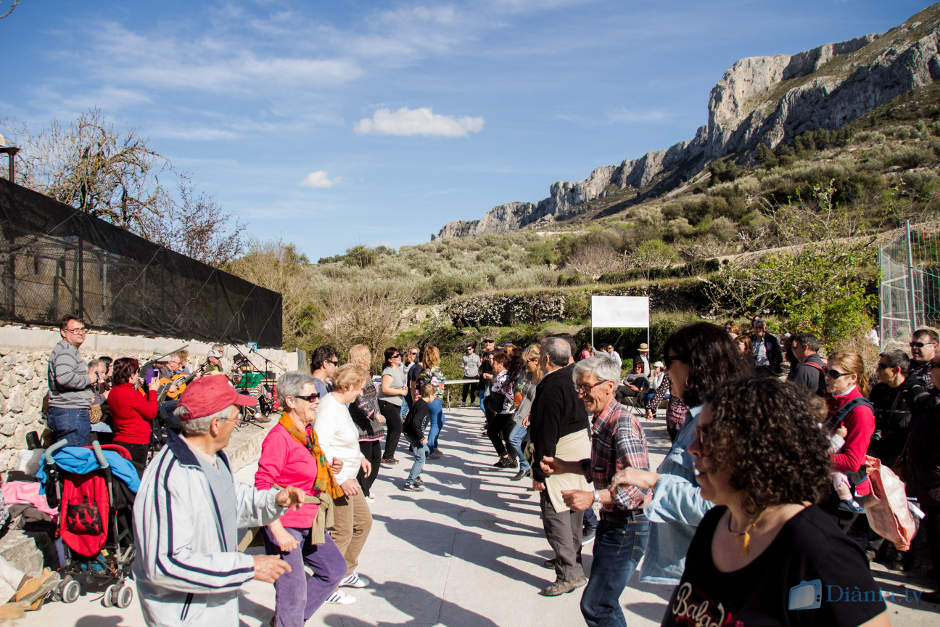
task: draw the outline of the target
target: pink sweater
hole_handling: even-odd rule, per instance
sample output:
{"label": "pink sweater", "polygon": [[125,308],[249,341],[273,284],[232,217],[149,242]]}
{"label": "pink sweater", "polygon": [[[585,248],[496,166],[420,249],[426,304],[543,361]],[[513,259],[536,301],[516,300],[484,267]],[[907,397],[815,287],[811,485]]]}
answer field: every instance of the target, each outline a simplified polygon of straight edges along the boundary
{"label": "pink sweater", "polygon": [[[272,428],[262,443],[262,450],[255,478],[255,487],[265,491],[275,484],[283,487],[292,486],[299,487],[309,494],[313,494],[317,470],[316,462],[307,448],[295,440],[281,424]],[[310,528],[317,513],[317,504],[303,504],[299,510],[290,510],[281,516],[280,521],[284,527],[299,528]]]}
{"label": "pink sweater", "polygon": [[[845,472],[857,472],[865,462],[866,453],[875,427],[874,415],[869,407],[862,405],[856,405],[846,416],[843,421],[847,431],[844,444],[840,450],[832,456],[832,466],[834,470]],[[838,409],[851,400],[862,396],[858,388],[854,388],[845,395],[841,396],[831,396],[827,399],[830,409],[830,416],[834,415]],[[871,490],[870,481],[866,479],[856,487],[856,493],[860,496],[868,495]]]}

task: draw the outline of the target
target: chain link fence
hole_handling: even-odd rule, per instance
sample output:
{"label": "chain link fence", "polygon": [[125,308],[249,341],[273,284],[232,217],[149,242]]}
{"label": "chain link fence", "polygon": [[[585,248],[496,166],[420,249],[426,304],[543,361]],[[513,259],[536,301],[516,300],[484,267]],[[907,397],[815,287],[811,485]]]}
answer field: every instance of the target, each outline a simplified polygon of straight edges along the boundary
{"label": "chain link fence", "polygon": [[917,224],[907,223],[900,233],[879,249],[879,262],[881,274],[880,299],[880,337],[882,350],[890,344],[908,344],[913,330],[926,326],[937,327],[940,322],[940,220]]}
{"label": "chain link fence", "polygon": [[0,321],[55,326],[67,312],[80,316],[89,327],[123,333],[197,339],[212,342],[256,343],[263,347],[280,347],[282,339],[281,295],[160,246],[40,194],[0,179]]}

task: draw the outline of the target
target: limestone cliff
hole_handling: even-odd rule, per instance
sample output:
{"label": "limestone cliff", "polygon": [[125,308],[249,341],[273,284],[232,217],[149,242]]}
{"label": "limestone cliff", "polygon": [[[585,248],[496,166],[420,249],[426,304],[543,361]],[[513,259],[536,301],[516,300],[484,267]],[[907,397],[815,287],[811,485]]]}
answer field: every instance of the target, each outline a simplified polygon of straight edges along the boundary
{"label": "limestone cliff", "polygon": [[444,226],[436,237],[459,237],[510,231],[535,223],[545,223],[577,216],[585,202],[602,197],[611,189],[647,190],[654,184],[670,186],[677,180],[691,176],[716,159],[732,153],[746,159],[762,141],[772,147],[806,131],[822,128],[837,129],[901,94],[940,78],[940,3],[917,14],[901,25],[881,35],[868,35],[840,43],[830,43],[798,54],[743,58],[726,71],[709,95],[707,125],[699,128],[694,139],[622,163],[597,168],[582,182],[557,181],[550,186],[550,196],[538,202],[513,202],[494,207],[479,220],[450,222]]}

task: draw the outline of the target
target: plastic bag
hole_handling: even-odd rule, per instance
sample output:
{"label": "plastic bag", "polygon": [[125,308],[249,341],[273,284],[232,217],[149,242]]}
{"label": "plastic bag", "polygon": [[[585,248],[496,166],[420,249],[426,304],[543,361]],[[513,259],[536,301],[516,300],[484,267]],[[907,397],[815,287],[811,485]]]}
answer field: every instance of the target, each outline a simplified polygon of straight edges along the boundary
{"label": "plastic bag", "polygon": [[907,551],[916,532],[916,525],[908,506],[904,484],[891,469],[882,465],[880,459],[870,457],[866,457],[872,489],[872,493],[865,504],[866,514],[871,529],[887,540],[893,543],[898,551]]}

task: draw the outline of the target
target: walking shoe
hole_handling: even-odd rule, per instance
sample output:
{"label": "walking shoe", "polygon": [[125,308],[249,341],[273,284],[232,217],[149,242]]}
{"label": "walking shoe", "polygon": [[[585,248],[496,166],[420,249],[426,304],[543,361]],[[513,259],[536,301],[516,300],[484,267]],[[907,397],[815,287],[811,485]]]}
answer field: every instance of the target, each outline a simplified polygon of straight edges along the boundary
{"label": "walking shoe", "polygon": [[398,464],[400,460],[394,459],[388,459],[384,458],[380,461],[382,465],[392,466]]}
{"label": "walking shoe", "polygon": [[520,480],[529,474],[529,471],[520,469],[516,474],[511,477],[512,480],[516,481]]}
{"label": "walking shoe", "polygon": [[574,580],[569,581],[563,580],[558,580],[551,585],[541,590],[539,593],[544,596],[558,596],[562,594],[570,592],[582,586],[586,585],[587,581],[586,577],[582,576]]}
{"label": "walking shoe", "polygon": [[549,558],[551,559],[545,559],[541,564],[542,567],[548,569],[552,569],[552,571],[555,567],[555,563],[556,563],[554,558]]}
{"label": "walking shoe", "polygon": [[417,492],[424,491],[423,487],[412,482],[408,482],[406,481],[403,485],[401,489],[404,491],[408,491]]}
{"label": "walking shoe", "polygon": [[441,458],[442,454],[438,451],[433,451],[435,452],[428,454],[428,459],[436,460]]}
{"label": "walking shoe", "polygon": [[425,485],[423,479],[419,476],[413,481],[414,485],[421,486]]}
{"label": "walking shoe", "polygon": [[339,585],[341,587],[365,588],[368,584],[365,580],[359,577],[357,572],[353,572],[342,580]]}
{"label": "walking shoe", "polygon": [[582,540],[582,545],[586,545],[594,539],[596,534],[596,527],[587,527],[583,529]]}
{"label": "walking shoe", "polygon": [[356,598],[337,588],[328,598],[326,602],[328,603],[342,605],[349,605],[356,602]]}

